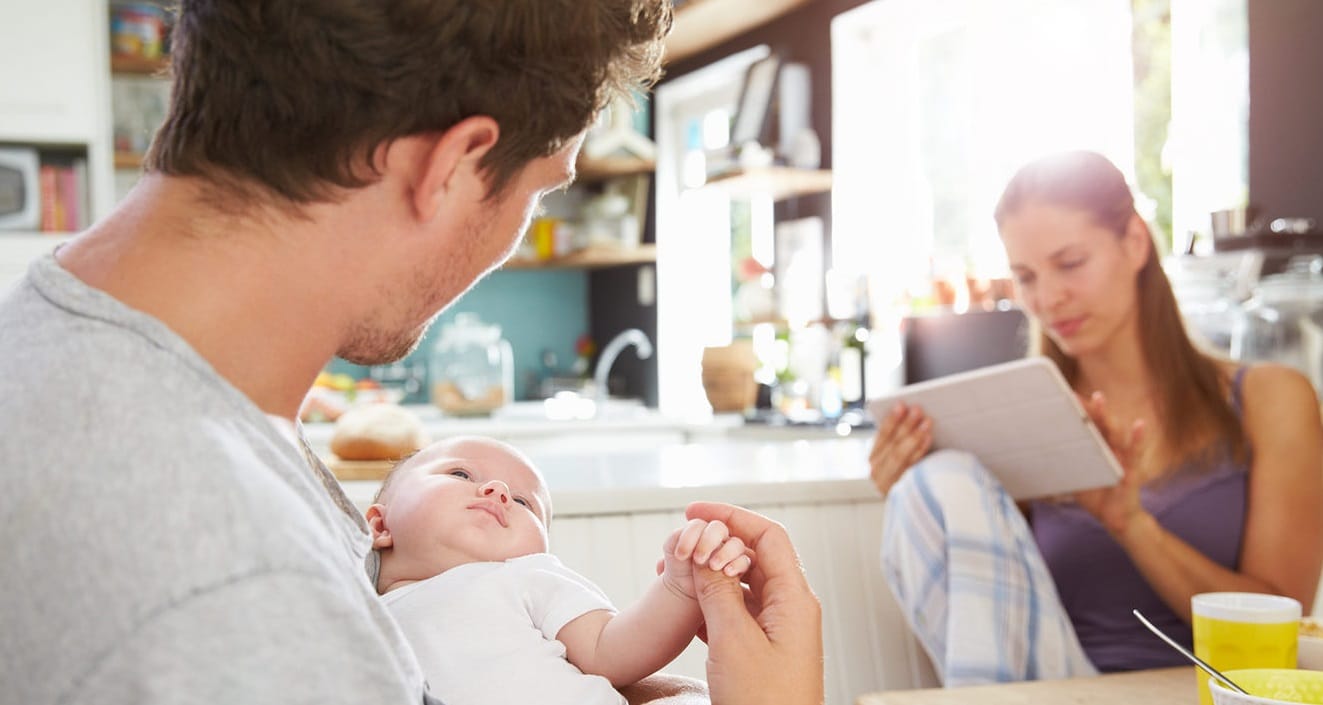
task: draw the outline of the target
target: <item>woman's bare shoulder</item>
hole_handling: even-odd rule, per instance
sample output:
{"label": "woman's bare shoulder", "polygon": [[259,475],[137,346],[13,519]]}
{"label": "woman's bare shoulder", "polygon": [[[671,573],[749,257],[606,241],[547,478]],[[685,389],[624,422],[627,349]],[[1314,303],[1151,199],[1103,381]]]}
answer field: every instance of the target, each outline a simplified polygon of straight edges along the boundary
{"label": "woman's bare shoulder", "polygon": [[[1312,384],[1306,375],[1292,367],[1277,363],[1259,362],[1247,365],[1243,384],[1245,393],[1263,392],[1274,398],[1278,394],[1307,395],[1316,402],[1316,394]],[[1233,369],[1245,363],[1232,363]]]}
{"label": "woman's bare shoulder", "polygon": [[1285,424],[1286,428],[1317,428],[1320,416],[1320,408],[1318,396],[1310,380],[1300,371],[1285,365],[1273,363],[1256,363],[1249,366],[1244,375],[1241,392],[1247,429],[1252,435],[1259,426]]}

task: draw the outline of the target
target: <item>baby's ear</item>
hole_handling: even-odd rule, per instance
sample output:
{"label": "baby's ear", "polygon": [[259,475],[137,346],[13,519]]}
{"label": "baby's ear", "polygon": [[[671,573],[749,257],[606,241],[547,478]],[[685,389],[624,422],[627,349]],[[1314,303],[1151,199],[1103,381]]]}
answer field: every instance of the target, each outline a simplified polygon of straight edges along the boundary
{"label": "baby's ear", "polygon": [[385,507],[381,504],[373,504],[366,510],[365,517],[372,534],[372,547],[379,550],[393,547],[393,540],[389,530],[386,526],[384,513]]}

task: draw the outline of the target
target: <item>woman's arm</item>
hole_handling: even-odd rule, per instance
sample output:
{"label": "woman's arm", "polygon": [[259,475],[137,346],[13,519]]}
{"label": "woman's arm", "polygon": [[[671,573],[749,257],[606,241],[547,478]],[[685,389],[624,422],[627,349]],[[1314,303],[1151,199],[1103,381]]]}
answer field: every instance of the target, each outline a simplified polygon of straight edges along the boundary
{"label": "woman's arm", "polygon": [[1161,598],[1186,621],[1191,620],[1191,597],[1201,592],[1238,591],[1280,594],[1300,601],[1306,614],[1311,610],[1323,563],[1323,435],[1318,400],[1308,380],[1296,371],[1277,365],[1260,365],[1246,372],[1243,391],[1243,423],[1253,455],[1248,481],[1248,500],[1239,572],[1222,567],[1164,528],[1142,508],[1129,514],[1128,520],[1108,527]]}

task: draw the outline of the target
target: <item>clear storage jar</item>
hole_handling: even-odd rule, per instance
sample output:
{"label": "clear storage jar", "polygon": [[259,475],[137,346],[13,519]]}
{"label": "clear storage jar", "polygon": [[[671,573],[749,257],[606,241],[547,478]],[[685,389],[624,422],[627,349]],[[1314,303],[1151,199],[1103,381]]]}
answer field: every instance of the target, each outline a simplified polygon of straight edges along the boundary
{"label": "clear storage jar", "polygon": [[487,415],[513,399],[513,363],[511,346],[502,336],[500,326],[484,323],[474,313],[458,313],[451,324],[443,326],[431,351],[428,371],[432,403],[449,416],[474,416]]}
{"label": "clear storage jar", "polygon": [[1323,374],[1323,342],[1319,335],[1319,323],[1323,318],[1323,256],[1294,258],[1284,273],[1263,277],[1252,296],[1243,306],[1233,325],[1231,357],[1244,361],[1271,361],[1294,367],[1307,375],[1317,387]]}

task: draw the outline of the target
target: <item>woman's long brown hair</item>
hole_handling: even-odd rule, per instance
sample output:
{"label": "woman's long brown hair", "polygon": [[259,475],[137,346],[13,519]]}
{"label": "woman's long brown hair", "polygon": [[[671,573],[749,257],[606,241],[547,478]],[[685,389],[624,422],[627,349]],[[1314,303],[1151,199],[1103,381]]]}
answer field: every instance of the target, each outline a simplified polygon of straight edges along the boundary
{"label": "woman's long brown hair", "polygon": [[[1200,350],[1189,338],[1169,281],[1159,262],[1155,247],[1150,246],[1148,257],[1136,278],[1141,349],[1157,394],[1155,404],[1162,431],[1162,443],[1169,462],[1190,461],[1200,454],[1225,447],[1234,459],[1245,460],[1247,445],[1241,422],[1228,397],[1230,382],[1215,356]],[[1000,228],[1006,218],[1030,202],[1084,211],[1120,239],[1136,214],[1133,196],[1122,173],[1102,155],[1085,151],[1072,151],[1038,159],[1022,167],[1008,183],[993,215]],[[1073,387],[1079,379],[1078,362],[1064,353],[1035,320],[1031,322],[1029,355],[1044,355],[1053,360]]]}

